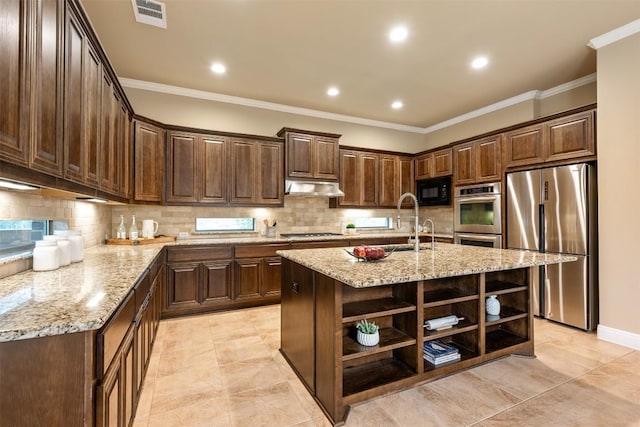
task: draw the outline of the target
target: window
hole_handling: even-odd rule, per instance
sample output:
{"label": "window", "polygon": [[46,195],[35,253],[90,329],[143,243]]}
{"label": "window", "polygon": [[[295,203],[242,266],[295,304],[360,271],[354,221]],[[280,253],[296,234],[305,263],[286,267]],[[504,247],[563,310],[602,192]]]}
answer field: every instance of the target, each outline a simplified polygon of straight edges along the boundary
{"label": "window", "polygon": [[61,230],[68,229],[68,225],[66,221],[35,220],[0,220],[0,258],[6,258],[22,254],[30,255],[35,245],[35,241],[42,240],[45,235],[52,234],[54,230]]}
{"label": "window", "polygon": [[195,232],[198,233],[225,232],[244,232],[255,231],[255,218],[196,218],[195,227]]}
{"label": "window", "polygon": [[386,217],[369,217],[365,218],[355,218],[353,222],[357,229],[388,229],[392,228],[392,223],[390,218]]}

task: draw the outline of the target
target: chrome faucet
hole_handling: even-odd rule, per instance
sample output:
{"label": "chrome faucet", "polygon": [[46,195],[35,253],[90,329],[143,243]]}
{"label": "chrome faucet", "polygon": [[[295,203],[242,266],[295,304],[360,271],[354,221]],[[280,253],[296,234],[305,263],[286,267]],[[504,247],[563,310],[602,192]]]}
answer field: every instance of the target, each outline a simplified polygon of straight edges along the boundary
{"label": "chrome faucet", "polygon": [[410,197],[414,203],[415,213],[415,223],[414,228],[415,232],[414,249],[415,252],[419,252],[419,223],[419,209],[418,202],[416,196],[408,192],[401,195],[398,201],[397,208],[397,227],[401,229],[401,224],[400,213],[401,205],[403,201],[406,197]]}
{"label": "chrome faucet", "polygon": [[431,226],[431,250],[435,250],[435,227],[434,223],[430,218],[426,218],[424,221],[422,226],[424,230],[424,227],[427,222],[429,222]]}

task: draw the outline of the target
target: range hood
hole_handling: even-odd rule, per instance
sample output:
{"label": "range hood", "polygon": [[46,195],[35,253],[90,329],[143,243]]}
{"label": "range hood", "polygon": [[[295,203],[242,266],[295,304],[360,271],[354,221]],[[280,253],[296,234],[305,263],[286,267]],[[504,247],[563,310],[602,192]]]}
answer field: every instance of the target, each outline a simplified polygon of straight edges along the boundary
{"label": "range hood", "polygon": [[323,182],[309,181],[287,180],[285,182],[285,194],[295,196],[318,197],[340,197],[345,195],[339,188],[337,182]]}

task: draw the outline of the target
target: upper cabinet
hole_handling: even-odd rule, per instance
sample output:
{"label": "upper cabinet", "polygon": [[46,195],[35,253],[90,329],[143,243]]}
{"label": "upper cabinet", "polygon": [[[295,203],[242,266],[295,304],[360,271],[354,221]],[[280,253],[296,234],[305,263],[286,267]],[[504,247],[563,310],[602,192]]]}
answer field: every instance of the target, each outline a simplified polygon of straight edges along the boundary
{"label": "upper cabinet", "polygon": [[286,152],[286,170],[287,178],[327,181],[337,181],[339,173],[339,142],[340,135],[312,132],[287,128],[282,128],[277,135],[285,138]]}
{"label": "upper cabinet", "polygon": [[[380,155],[380,186],[379,207],[396,207],[399,199],[402,194],[407,192],[414,193],[414,189],[415,181],[414,177],[413,158],[402,156],[386,154]],[[408,199],[403,202],[403,206],[411,206],[411,201]]]}
{"label": "upper cabinet", "polygon": [[497,181],[501,180],[502,169],[501,166],[501,135],[496,135],[485,138],[456,145],[452,148],[453,157],[454,185],[461,185],[492,181]]}
{"label": "upper cabinet", "polygon": [[446,148],[422,154],[416,157],[415,162],[415,170],[416,180],[452,175],[453,173],[452,148]]}
{"label": "upper cabinet", "polygon": [[135,130],[134,137],[134,198],[137,201],[150,202],[162,202],[164,167],[164,130],[155,125],[136,118],[134,125]]}
{"label": "upper cabinet", "polygon": [[283,205],[284,201],[283,168],[284,159],[282,141],[259,141],[241,138],[231,138],[231,188],[230,203],[240,205]]}
{"label": "upper cabinet", "polygon": [[345,194],[345,196],[338,198],[338,205],[342,207],[374,207],[378,206],[379,180],[379,163],[378,154],[354,150],[340,149],[340,187]]}
{"label": "upper cabinet", "polygon": [[595,110],[589,110],[509,131],[504,133],[504,159],[505,167],[527,166],[546,162],[567,160],[591,156],[595,156],[596,151],[594,131],[595,115]]}

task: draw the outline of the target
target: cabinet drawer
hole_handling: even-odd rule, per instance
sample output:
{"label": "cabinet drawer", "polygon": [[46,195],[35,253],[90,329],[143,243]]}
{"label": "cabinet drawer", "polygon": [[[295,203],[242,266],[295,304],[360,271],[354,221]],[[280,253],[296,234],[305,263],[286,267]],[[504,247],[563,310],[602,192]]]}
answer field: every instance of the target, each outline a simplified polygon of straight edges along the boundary
{"label": "cabinet drawer", "polygon": [[167,248],[167,262],[193,262],[220,259],[228,259],[233,257],[233,249],[229,246],[222,246],[218,247],[212,246],[204,246],[206,247],[184,248]]}
{"label": "cabinet drawer", "polygon": [[277,256],[276,251],[281,250],[285,250],[289,249],[289,244],[272,244],[268,245],[261,245],[239,246],[235,247],[235,258],[245,258],[264,257]]}
{"label": "cabinet drawer", "polygon": [[135,306],[134,292],[130,292],[123,302],[102,329],[98,333],[96,337],[97,342],[96,371],[97,378],[101,380],[118,350],[128,330],[134,319],[135,314],[134,310]]}

